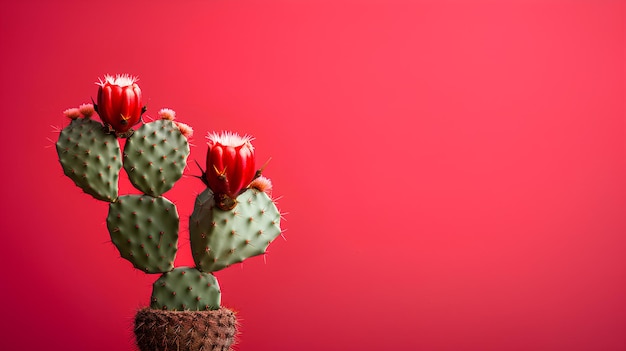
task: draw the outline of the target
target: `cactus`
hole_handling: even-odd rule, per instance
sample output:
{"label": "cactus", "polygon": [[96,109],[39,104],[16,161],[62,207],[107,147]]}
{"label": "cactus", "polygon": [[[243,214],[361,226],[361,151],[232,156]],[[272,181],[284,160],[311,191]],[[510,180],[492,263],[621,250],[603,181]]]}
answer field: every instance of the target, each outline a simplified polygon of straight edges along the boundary
{"label": "cactus", "polygon": [[251,257],[265,253],[268,246],[280,233],[280,214],[272,201],[267,194],[256,189],[248,189],[236,198],[238,205],[230,210],[222,210],[217,207],[211,190],[207,189],[197,197],[189,226],[192,253],[195,263],[202,271],[211,272],[217,271]]}
{"label": "cactus", "polygon": [[154,309],[159,309],[173,311],[198,310],[215,310],[220,308],[221,292],[216,278],[212,274],[201,272],[198,269],[189,267],[180,267],[164,274],[153,284],[153,290],[150,307]]}
{"label": "cactus", "polygon": [[[188,125],[175,121],[175,111],[168,109],[159,110],[160,119],[142,125],[135,130],[133,126],[142,122],[141,117],[146,110],[141,104],[141,92],[134,76],[107,76],[99,81],[98,101],[102,106],[87,104],[64,112],[73,121],[62,130],[56,144],[58,156],[65,174],[87,193],[99,200],[110,202],[106,224],[112,241],[122,257],[142,272],[162,275],[154,282],[149,308],[137,312],[135,332],[140,350],[167,350],[228,349],[233,342],[236,331],[236,318],[233,312],[221,306],[221,291],[214,272],[254,256],[264,254],[268,246],[280,233],[280,213],[267,193],[271,190],[271,181],[261,176],[262,170],[254,170],[255,156],[250,137],[228,132],[208,134],[207,170],[200,177],[208,188],[197,196],[189,224],[192,254],[196,267],[175,267],[174,263],[178,248],[179,216],[175,205],[163,196],[182,177],[190,151],[188,139],[194,130]],[[118,194],[118,177],[123,167],[131,184],[144,194]],[[123,155],[117,138],[126,138]],[[97,111],[103,124],[90,118]]]}
{"label": "cactus", "polygon": [[74,118],[71,123],[61,131],[56,147],[59,159],[65,174],[74,181],[74,183],[84,191],[99,200],[112,202],[118,198],[118,176],[122,163],[119,143],[115,137],[104,132],[103,125],[89,118]]}
{"label": "cactus", "polygon": [[145,193],[156,197],[171,189],[176,181],[182,177],[183,173],[190,150],[187,140],[172,121],[160,119],[142,126],[127,140],[124,150],[124,167],[132,184],[138,189]]}
{"label": "cactus", "polygon": [[153,197],[149,195],[126,195],[121,197],[115,202],[110,204],[107,220],[107,226],[113,243],[119,251],[122,257],[130,261],[136,268],[149,273],[163,273],[172,270],[177,250],[179,223],[179,218],[175,205],[165,198],[161,197]]}

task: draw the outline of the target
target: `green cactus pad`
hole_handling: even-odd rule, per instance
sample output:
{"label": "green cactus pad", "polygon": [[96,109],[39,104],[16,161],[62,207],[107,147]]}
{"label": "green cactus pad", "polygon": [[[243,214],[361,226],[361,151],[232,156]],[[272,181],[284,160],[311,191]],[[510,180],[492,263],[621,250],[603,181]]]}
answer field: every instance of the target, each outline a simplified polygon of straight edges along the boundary
{"label": "green cactus pad", "polygon": [[118,182],[119,172],[122,166],[121,154],[118,141],[113,135],[105,134],[102,123],[86,118],[80,118],[74,120],[61,131],[56,147],[60,162],[66,175],[73,180],[75,184],[88,194],[99,200],[112,202],[118,198]]}
{"label": "green cactus pad", "polygon": [[179,180],[182,176],[190,150],[187,139],[171,120],[157,120],[143,125],[127,140],[124,150],[124,167],[132,184],[141,191],[155,197],[159,196],[172,188],[175,182]]}
{"label": "green cactus pad", "polygon": [[213,274],[202,272],[195,268],[185,267],[180,267],[163,274],[153,285],[153,290],[151,298],[151,308],[173,311],[179,311],[192,310],[196,311],[209,310],[215,310],[220,308],[221,296],[220,288],[216,278]]}
{"label": "green cactus pad", "polygon": [[147,273],[162,273],[170,271],[174,268],[173,264],[177,250],[179,223],[179,217],[175,205],[163,197],[154,197],[147,195],[126,195],[121,197],[115,202],[110,204],[107,220],[107,225],[112,241],[119,251],[121,256],[131,262],[133,266]]}
{"label": "green cactus pad", "polygon": [[280,233],[280,213],[271,199],[263,192],[253,189],[247,190],[237,198],[238,203],[232,210],[224,211],[215,206],[213,193],[208,189],[197,197],[189,225],[192,254],[197,267],[201,270],[207,272],[214,272],[251,257],[265,253],[268,246]]}

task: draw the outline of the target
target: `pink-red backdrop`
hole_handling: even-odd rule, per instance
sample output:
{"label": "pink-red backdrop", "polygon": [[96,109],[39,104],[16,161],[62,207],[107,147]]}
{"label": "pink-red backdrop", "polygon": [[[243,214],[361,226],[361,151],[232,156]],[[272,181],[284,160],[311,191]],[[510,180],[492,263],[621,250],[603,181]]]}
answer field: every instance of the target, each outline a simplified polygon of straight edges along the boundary
{"label": "pink-red backdrop", "polygon": [[[107,73],[137,74],[151,115],[165,106],[176,110],[180,120],[196,128],[191,159],[205,160],[205,133],[225,129],[255,135],[259,161],[273,157],[266,174],[273,179],[280,206],[286,214],[285,239],[277,239],[265,260],[259,257],[217,273],[223,289],[223,304],[239,311],[242,335],[237,350],[626,350],[626,249],[625,2],[605,0],[555,1],[352,1],[199,0],[193,1],[4,1],[0,7],[2,147],[1,214],[0,342],[3,350],[134,350],[130,325],[136,309],[147,304],[154,278],[133,270],[110,243],[104,222],[108,207],[83,194],[62,173],[52,146],[54,127],[68,124],[60,112],[95,98],[97,78]],[[183,219],[189,215],[195,194],[204,187],[190,176],[165,195],[175,201]],[[177,265],[190,265],[187,225],[184,221]],[[122,193],[133,191],[123,180]],[[186,173],[199,174],[193,166]]]}

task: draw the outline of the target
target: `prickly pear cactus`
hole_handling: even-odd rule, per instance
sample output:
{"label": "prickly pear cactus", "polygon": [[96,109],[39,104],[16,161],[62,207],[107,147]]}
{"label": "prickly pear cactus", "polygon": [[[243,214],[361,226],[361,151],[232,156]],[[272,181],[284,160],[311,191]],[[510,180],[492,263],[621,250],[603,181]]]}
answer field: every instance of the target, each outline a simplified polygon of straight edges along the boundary
{"label": "prickly pear cactus", "polygon": [[171,189],[176,181],[182,177],[190,150],[187,139],[173,122],[169,120],[160,119],[143,125],[127,140],[124,150],[124,167],[132,184],[138,189],[145,193],[156,197]]}
{"label": "prickly pear cactus", "polygon": [[122,166],[122,159],[119,144],[115,136],[105,133],[102,124],[89,118],[77,118],[72,120],[70,124],[61,131],[56,147],[60,162],[65,174],[79,187],[86,193],[99,200],[112,202],[118,198],[118,182],[119,172]]}
{"label": "prickly pear cactus", "polygon": [[[175,205],[163,196],[182,177],[190,151],[188,139],[194,130],[186,124],[175,121],[175,111],[165,108],[158,112],[160,119],[145,124],[142,117],[146,109],[142,104],[142,94],[135,77],[128,75],[107,76],[99,82],[98,105],[86,104],[64,111],[65,115],[72,120],[60,133],[56,148],[64,173],[78,186],[93,197],[110,203],[106,222],[111,239],[121,256],[142,272],[162,274],[154,283],[149,308],[140,310],[135,321],[135,333],[140,351],[181,350],[227,350],[233,344],[237,329],[235,313],[221,306],[221,290],[214,272],[249,258],[265,253],[268,246],[281,232],[280,225],[281,215],[270,197],[271,182],[261,175],[264,168],[256,169],[252,137],[229,132],[209,133],[206,169],[199,177],[208,188],[197,197],[189,225],[192,254],[196,267],[174,267],[179,237],[179,216]],[[118,178],[123,166],[133,187],[144,194],[118,196]],[[117,137],[126,139],[122,157]],[[104,125],[90,118],[97,112]]]}
{"label": "prickly pear cactus", "polygon": [[214,196],[209,188],[197,197],[189,225],[192,254],[198,268],[206,272],[214,272],[222,269],[251,257],[265,253],[268,246],[281,232],[280,225],[280,214],[272,200],[267,194],[256,189],[248,189],[237,197],[237,204],[232,210],[221,210],[215,204]]}
{"label": "prickly pear cactus", "polygon": [[195,268],[185,267],[180,267],[164,274],[153,284],[153,291],[151,299],[151,308],[173,311],[181,311],[192,310],[196,311],[207,310],[215,310],[220,308],[221,292],[217,280],[212,274],[202,272]]}
{"label": "prickly pear cactus", "polygon": [[179,217],[175,205],[165,198],[146,195],[126,195],[121,197],[115,202],[110,204],[107,220],[107,226],[113,243],[119,251],[121,256],[131,262],[134,267],[147,273],[162,273],[172,270],[177,251],[178,243]]}

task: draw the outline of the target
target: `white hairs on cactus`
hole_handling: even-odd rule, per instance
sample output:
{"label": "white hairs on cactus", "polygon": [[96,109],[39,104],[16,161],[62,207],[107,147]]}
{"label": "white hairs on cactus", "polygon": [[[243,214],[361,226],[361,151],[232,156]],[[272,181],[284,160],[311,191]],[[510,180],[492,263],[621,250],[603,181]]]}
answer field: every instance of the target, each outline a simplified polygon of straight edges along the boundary
{"label": "white hairs on cactus", "polygon": [[105,75],[103,79],[99,77],[99,82],[96,82],[97,85],[102,86],[106,84],[115,85],[122,87],[132,86],[132,85],[139,80],[136,76],[132,76],[128,74],[118,74],[115,76],[109,75]]}
{"label": "white hairs on cactus", "polygon": [[248,144],[252,151],[254,149],[251,143],[254,138],[248,135],[241,136],[236,133],[228,131],[223,131],[219,133],[215,132],[209,132],[206,138],[207,138],[210,144],[219,144],[224,146],[228,146],[237,147],[246,144]]}

